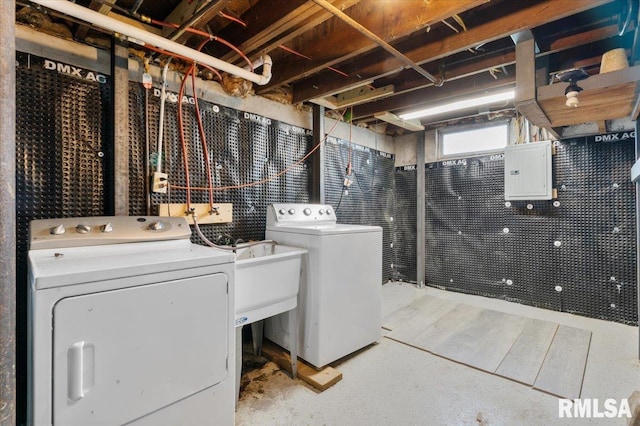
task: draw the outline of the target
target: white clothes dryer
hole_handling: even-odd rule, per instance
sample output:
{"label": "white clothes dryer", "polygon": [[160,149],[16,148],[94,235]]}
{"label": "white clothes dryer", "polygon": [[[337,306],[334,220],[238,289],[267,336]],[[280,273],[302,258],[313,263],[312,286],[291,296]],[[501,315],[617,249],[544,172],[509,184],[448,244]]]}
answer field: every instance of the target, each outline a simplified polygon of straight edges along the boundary
{"label": "white clothes dryer", "polygon": [[28,411],[29,425],[100,425],[234,425],[234,253],[192,244],[189,239],[191,232],[185,218],[131,217],[88,217],[32,221],[30,226],[29,279],[29,327],[28,364],[29,386]]}

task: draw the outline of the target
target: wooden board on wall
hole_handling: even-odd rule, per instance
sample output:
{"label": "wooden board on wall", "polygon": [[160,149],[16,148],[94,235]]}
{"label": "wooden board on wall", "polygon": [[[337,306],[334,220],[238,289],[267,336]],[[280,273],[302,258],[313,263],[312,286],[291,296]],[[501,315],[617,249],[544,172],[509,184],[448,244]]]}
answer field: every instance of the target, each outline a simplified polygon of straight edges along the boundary
{"label": "wooden board on wall", "polygon": [[564,92],[568,83],[557,83],[537,88],[537,100],[540,106],[550,121],[552,127],[557,127],[629,117],[631,116],[638,97],[638,80],[640,80],[640,65],[616,71],[591,76],[577,83],[584,90],[578,95],[579,107],[566,107],[566,98]]}

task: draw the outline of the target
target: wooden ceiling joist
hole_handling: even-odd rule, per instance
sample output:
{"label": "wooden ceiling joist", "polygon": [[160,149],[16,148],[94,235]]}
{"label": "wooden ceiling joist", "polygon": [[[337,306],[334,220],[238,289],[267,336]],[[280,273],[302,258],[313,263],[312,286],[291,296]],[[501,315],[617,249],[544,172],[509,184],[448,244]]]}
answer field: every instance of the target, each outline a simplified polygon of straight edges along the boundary
{"label": "wooden ceiling joist", "polygon": [[353,106],[353,117],[356,119],[385,111],[397,111],[402,108],[406,110],[444,101],[471,93],[477,93],[502,87],[515,85],[515,78],[513,75],[503,76],[496,80],[490,74],[487,73],[474,76],[464,80],[459,80],[449,83],[442,87],[437,87],[433,86],[418,90],[413,91],[402,96],[396,96],[369,103],[362,105]]}
{"label": "wooden ceiling joist", "polygon": [[[413,0],[405,0],[399,8],[395,2],[377,2],[359,3],[348,10],[351,18],[387,42],[391,42],[454,15],[487,2],[487,0],[474,0],[463,2],[444,0],[432,0],[428,2]],[[377,44],[337,18],[332,18],[323,24],[324,28],[313,31],[323,31],[324,37],[314,37],[315,43],[305,45],[303,53],[312,59],[310,60],[291,56],[281,63],[276,64],[279,70],[263,91],[294,81],[302,75],[312,75],[326,68],[377,48]],[[395,60],[398,70],[402,68],[401,62]],[[379,19],[379,16],[385,16],[384,20]]]}
{"label": "wooden ceiling joist", "polygon": [[[491,19],[485,23],[456,34],[434,41],[429,39],[428,34],[405,43],[399,43],[397,47],[409,58],[421,64],[443,58],[476,46],[481,43],[485,43],[509,36],[513,33],[538,26],[548,22],[557,20],[580,11],[587,10],[608,2],[610,0],[583,0],[579,2],[560,0],[547,0],[540,2],[528,1],[515,2],[511,7],[523,7],[508,14]],[[349,64],[342,68],[345,72],[363,79],[377,79],[398,71],[401,65],[395,58],[385,52],[379,50],[358,59],[357,63]],[[294,103],[302,102],[320,96],[324,93],[338,93],[342,84],[351,83],[356,77],[341,79],[327,78],[327,73],[295,84]]]}
{"label": "wooden ceiling joist", "polygon": [[[107,14],[111,11],[113,3],[114,5],[117,0],[110,0],[98,1],[92,0],[89,6],[89,8],[103,14]],[[83,40],[87,36],[90,26],[86,25],[79,25],[75,33],[75,38],[79,40]]]}

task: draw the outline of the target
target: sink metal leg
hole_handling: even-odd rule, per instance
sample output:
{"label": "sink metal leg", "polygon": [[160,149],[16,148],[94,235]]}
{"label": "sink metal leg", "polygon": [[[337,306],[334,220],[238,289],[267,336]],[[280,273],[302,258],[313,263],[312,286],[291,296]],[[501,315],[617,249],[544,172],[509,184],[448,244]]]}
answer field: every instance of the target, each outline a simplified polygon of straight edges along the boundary
{"label": "sink metal leg", "polygon": [[254,354],[261,357],[262,344],[263,340],[264,324],[264,320],[260,320],[255,322],[251,324],[252,334],[252,338]]}
{"label": "sink metal leg", "polygon": [[237,326],[236,329],[235,362],[235,404],[237,410],[238,403],[241,379],[242,363],[242,326]]}
{"label": "sink metal leg", "polygon": [[297,307],[289,311],[288,310],[289,334],[289,338],[290,354],[292,373],[292,378],[295,379],[297,378],[297,364],[298,342],[298,332],[297,311]]}

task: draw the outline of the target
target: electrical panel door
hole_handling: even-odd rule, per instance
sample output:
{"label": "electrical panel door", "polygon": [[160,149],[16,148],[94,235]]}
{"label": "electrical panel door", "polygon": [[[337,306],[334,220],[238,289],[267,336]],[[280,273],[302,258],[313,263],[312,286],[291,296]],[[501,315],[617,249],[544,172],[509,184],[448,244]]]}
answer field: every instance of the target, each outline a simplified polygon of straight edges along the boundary
{"label": "electrical panel door", "polygon": [[549,200],[553,198],[552,166],[552,149],[551,140],[526,144],[509,146],[505,149],[504,172],[505,200]]}

